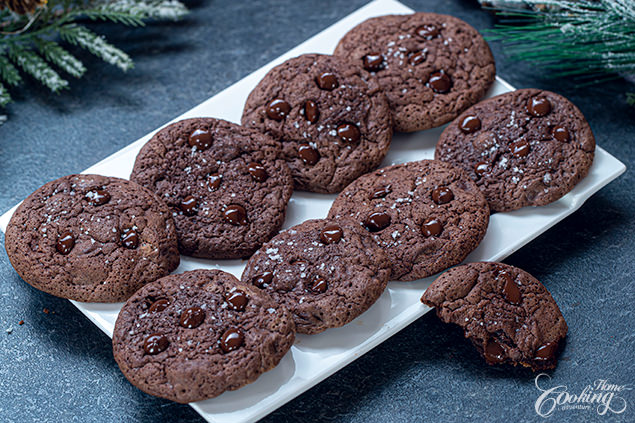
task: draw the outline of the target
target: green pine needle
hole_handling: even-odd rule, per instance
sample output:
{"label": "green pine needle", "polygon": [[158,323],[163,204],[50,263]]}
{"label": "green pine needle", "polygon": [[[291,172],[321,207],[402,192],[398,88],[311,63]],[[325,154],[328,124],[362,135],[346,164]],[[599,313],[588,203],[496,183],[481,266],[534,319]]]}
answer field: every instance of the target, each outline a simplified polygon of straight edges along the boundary
{"label": "green pine needle", "polygon": [[489,41],[501,41],[505,46],[505,51],[512,60],[527,61],[556,76],[583,77],[587,79],[596,78],[618,73],[635,74],[635,2],[631,0],[582,0],[574,1],[552,0],[510,0],[513,2],[533,6],[535,10],[498,10],[502,22],[492,30],[487,31]]}
{"label": "green pine needle", "polygon": [[55,42],[43,40],[38,38],[35,43],[41,53],[47,60],[74,77],[79,78],[85,73],[86,69],[82,62],[75,57]]}
{"label": "green pine needle", "polygon": [[134,65],[132,60],[126,53],[110,44],[105,39],[105,38],[94,33],[83,26],[74,24],[62,26],[59,30],[62,39],[72,44],[86,49],[106,62],[115,66],[125,71],[130,70]]}
{"label": "green pine needle", "polygon": [[56,92],[68,87],[68,82],[62,78],[60,76],[56,71],[51,68],[49,64],[34,52],[23,48],[19,46],[11,46],[9,52],[10,58],[25,72],[30,75],[43,84],[48,87],[51,91]]}
{"label": "green pine needle", "polygon": [[7,90],[4,85],[0,82],[0,106],[4,107],[5,106],[12,100]]}
{"label": "green pine needle", "polygon": [[16,86],[20,84],[22,80],[20,76],[19,71],[15,67],[3,53],[0,53],[0,78],[9,85]]}
{"label": "green pine needle", "polygon": [[635,92],[629,92],[626,94],[627,98],[627,103],[632,106],[635,106]]}

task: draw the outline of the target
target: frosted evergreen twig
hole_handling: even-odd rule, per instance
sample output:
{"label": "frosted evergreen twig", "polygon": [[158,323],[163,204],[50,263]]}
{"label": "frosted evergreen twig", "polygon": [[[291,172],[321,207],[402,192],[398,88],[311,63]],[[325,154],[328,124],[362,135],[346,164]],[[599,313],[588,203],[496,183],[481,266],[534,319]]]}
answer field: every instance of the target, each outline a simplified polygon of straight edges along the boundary
{"label": "frosted evergreen twig", "polygon": [[18,65],[23,71],[32,76],[50,89],[51,91],[56,92],[68,86],[68,81],[64,80],[58,73],[49,66],[45,60],[32,51],[24,49],[18,46],[10,46],[9,55],[12,61]]}
{"label": "frosted evergreen twig", "polygon": [[67,73],[77,78],[79,78],[85,73],[86,69],[83,63],[55,42],[44,40],[38,38],[34,42],[43,56],[50,62],[54,64]]}

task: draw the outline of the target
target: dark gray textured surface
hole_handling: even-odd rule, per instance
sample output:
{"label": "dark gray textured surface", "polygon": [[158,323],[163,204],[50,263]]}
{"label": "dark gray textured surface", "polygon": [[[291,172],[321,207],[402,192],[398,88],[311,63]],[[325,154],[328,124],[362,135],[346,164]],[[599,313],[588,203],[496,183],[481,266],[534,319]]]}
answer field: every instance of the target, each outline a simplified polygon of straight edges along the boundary
{"label": "dark gray textured surface", "polygon": [[[96,29],[133,56],[137,67],[126,75],[83,54],[89,70],[85,80],[72,82],[72,88],[59,96],[51,95],[34,84],[15,95],[17,102],[7,109],[11,119],[0,127],[0,210],[4,212],[45,182],[66,174],[81,171],[233,83],[364,4],[364,0],[305,2],[272,0],[257,2],[207,1],[189,2],[195,12],[183,23],[154,25],[142,30],[99,25]],[[458,331],[446,328],[430,313],[357,361],[269,416],[265,421],[463,421],[467,419],[493,421],[540,421],[533,408],[538,393],[531,374],[522,370],[487,368]],[[191,408],[150,397],[133,388],[120,374],[111,354],[110,340],[68,302],[36,291],[18,278],[3,251],[0,262],[0,421],[200,421]],[[635,296],[633,280],[635,227],[632,171],[627,173],[594,196],[576,213],[509,258],[506,262],[523,268],[544,282],[559,304],[571,330],[557,370],[552,373],[553,385],[565,385],[575,394],[598,378],[621,384],[635,383],[635,335],[632,312]],[[541,79],[540,69],[507,61],[497,44],[492,45],[500,75],[517,87],[536,87],[556,91],[570,98],[586,114],[600,145],[632,168],[635,127],[635,109],[626,106],[624,92],[635,87],[621,80],[588,88],[577,88],[570,81]],[[408,0],[404,2],[417,10],[451,13],[482,29],[493,26],[493,20],[472,1],[440,1]],[[556,421],[634,421],[635,391],[621,393],[628,402],[626,412],[618,416],[598,416],[594,410],[558,411]]]}

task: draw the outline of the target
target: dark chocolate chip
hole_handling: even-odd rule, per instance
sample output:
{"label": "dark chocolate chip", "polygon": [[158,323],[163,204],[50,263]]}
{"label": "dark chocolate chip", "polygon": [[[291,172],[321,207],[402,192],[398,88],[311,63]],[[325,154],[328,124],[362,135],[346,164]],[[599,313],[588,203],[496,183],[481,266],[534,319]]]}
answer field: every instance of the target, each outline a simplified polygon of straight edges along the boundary
{"label": "dark chocolate chip", "polygon": [[359,129],[355,124],[349,123],[343,123],[337,127],[337,133],[340,139],[345,142],[354,144],[358,143],[361,137],[361,133]]}
{"label": "dark chocolate chip", "polygon": [[222,179],[222,175],[218,173],[212,173],[207,176],[207,185],[209,189],[213,191],[219,188],[221,184]]}
{"label": "dark chocolate chip", "polygon": [[110,194],[105,190],[92,190],[86,193],[85,197],[89,204],[93,206],[100,206],[105,204],[109,202],[111,198]]}
{"label": "dark chocolate chip", "polygon": [[479,118],[473,115],[469,115],[464,118],[460,122],[459,126],[462,132],[467,133],[472,133],[478,131],[481,127],[481,122]]}
{"label": "dark chocolate chip", "polygon": [[479,177],[482,176],[490,171],[490,167],[488,163],[486,162],[480,162],[475,165],[474,170],[475,172]]}
{"label": "dark chocolate chip", "polygon": [[301,143],[298,148],[298,154],[305,164],[311,165],[315,165],[318,161],[320,156],[317,150],[310,145],[306,143]]}
{"label": "dark chocolate chip", "polygon": [[211,146],[212,142],[212,137],[211,133],[207,130],[197,129],[190,134],[188,142],[190,146],[200,151],[206,150]]}
{"label": "dark chocolate chip", "polygon": [[431,39],[439,35],[440,31],[439,29],[436,25],[430,24],[425,24],[420,26],[415,29],[415,34],[426,39]]}
{"label": "dark chocolate chip", "polygon": [[438,187],[431,192],[431,196],[434,202],[439,205],[448,203],[454,199],[454,195],[452,191],[449,187]]}
{"label": "dark chocolate chip", "polygon": [[269,271],[266,271],[256,276],[252,279],[252,283],[259,288],[263,288],[265,287],[272,282],[273,278],[273,273]]}
{"label": "dark chocolate chip", "polygon": [[320,115],[318,106],[315,102],[311,100],[307,100],[305,103],[304,108],[304,113],[306,120],[310,122],[311,123],[316,123],[318,120]]}
{"label": "dark chocolate chip", "polygon": [[341,227],[336,224],[326,226],[321,232],[320,235],[320,239],[322,243],[327,244],[338,243],[343,236],[343,232]]}
{"label": "dark chocolate chip", "polygon": [[231,308],[236,311],[241,311],[245,310],[248,302],[248,298],[247,294],[243,291],[238,289],[234,289],[236,290],[226,292],[224,295],[224,299]]}
{"label": "dark chocolate chip", "polygon": [[527,110],[530,115],[537,117],[541,117],[545,116],[550,113],[551,109],[551,104],[547,98],[542,96],[537,96],[529,99],[527,103]]}
{"label": "dark chocolate chip", "polygon": [[75,245],[75,238],[71,231],[66,231],[59,236],[56,243],[56,248],[59,253],[65,255],[69,254]]}
{"label": "dark chocolate chip", "polygon": [[243,345],[244,341],[244,336],[241,330],[237,328],[230,328],[224,332],[219,340],[219,344],[224,353],[228,353],[237,349]]}
{"label": "dark chocolate chip", "polygon": [[291,107],[288,102],[281,99],[274,99],[267,105],[266,109],[266,113],[269,118],[277,121],[281,121],[290,113]]}
{"label": "dark chocolate chip", "polygon": [[570,138],[570,136],[569,132],[567,128],[562,126],[554,126],[551,131],[553,138],[554,138],[558,141],[563,142],[568,142]]}
{"label": "dark chocolate chip", "polygon": [[170,300],[163,298],[157,300],[153,302],[149,308],[149,312],[155,313],[164,311],[170,304]]}
{"label": "dark chocolate chip", "polygon": [[196,328],[202,324],[205,318],[205,311],[199,307],[195,306],[184,310],[181,315],[179,321],[180,326],[189,329]]}
{"label": "dark chocolate chip", "polygon": [[380,53],[369,53],[363,57],[363,67],[367,70],[371,72],[376,72],[384,68],[384,56]]}
{"label": "dark chocolate chip", "polygon": [[234,204],[226,207],[223,213],[225,220],[229,223],[235,225],[239,225],[243,226],[248,224],[247,215],[246,210],[240,205]]}
{"label": "dark chocolate chip", "polygon": [[515,142],[510,145],[510,148],[513,156],[517,158],[523,157],[528,155],[530,151],[530,146],[527,140],[522,139],[520,140]]}
{"label": "dark chocolate chip", "polygon": [[189,195],[182,200],[179,206],[184,215],[191,216],[198,214],[198,201],[193,195]]}
{"label": "dark chocolate chip", "polygon": [[366,228],[371,232],[377,232],[382,230],[389,226],[391,222],[391,218],[390,215],[384,212],[375,212],[370,214],[363,223]]}
{"label": "dark chocolate chip", "polygon": [[323,278],[319,277],[317,277],[312,284],[310,290],[316,293],[325,293],[328,287],[327,281]]}
{"label": "dark chocolate chip", "polygon": [[325,90],[330,91],[338,87],[339,85],[337,78],[334,74],[329,72],[326,72],[319,75],[316,79],[317,84],[321,89]]}
{"label": "dark chocolate chip", "polygon": [[169,345],[169,342],[166,336],[160,333],[153,333],[145,338],[143,347],[145,352],[151,355],[155,355],[167,349]]}
{"label": "dark chocolate chip", "polygon": [[443,228],[441,223],[437,219],[430,218],[423,223],[421,228],[422,232],[425,237],[431,237],[431,236],[435,237],[441,234]]}
{"label": "dark chocolate chip", "polygon": [[451,80],[449,76],[445,72],[441,71],[438,71],[431,74],[428,81],[428,85],[437,93],[445,93],[449,91],[451,87]]}
{"label": "dark chocolate chip", "polygon": [[128,228],[123,231],[121,235],[121,242],[124,247],[128,249],[137,249],[139,242],[139,237],[137,231],[132,228]]}
{"label": "dark chocolate chip", "polygon": [[506,298],[510,303],[517,305],[521,303],[521,293],[517,285],[514,281],[512,276],[506,271],[498,273],[498,277],[503,279],[504,283],[503,287],[503,291]]}
{"label": "dark chocolate chip", "polygon": [[498,341],[493,339],[489,339],[485,349],[484,356],[490,361],[494,363],[499,363],[505,360],[505,352],[503,348]]}
{"label": "dark chocolate chip", "polygon": [[426,55],[425,51],[417,51],[413,52],[408,53],[408,63],[413,66],[415,66],[421,63],[425,62],[426,58],[427,55]]}
{"label": "dark chocolate chip", "polygon": [[268,175],[264,167],[260,164],[256,162],[251,162],[248,166],[248,170],[254,180],[258,182],[264,182],[268,177]]}
{"label": "dark chocolate chip", "polygon": [[378,189],[377,189],[370,195],[370,199],[377,199],[386,197],[388,194],[392,192],[391,189],[391,185],[387,185],[383,187]]}
{"label": "dark chocolate chip", "polygon": [[558,344],[555,342],[549,342],[537,348],[535,355],[534,360],[539,361],[548,361],[553,359],[555,355],[557,348]]}

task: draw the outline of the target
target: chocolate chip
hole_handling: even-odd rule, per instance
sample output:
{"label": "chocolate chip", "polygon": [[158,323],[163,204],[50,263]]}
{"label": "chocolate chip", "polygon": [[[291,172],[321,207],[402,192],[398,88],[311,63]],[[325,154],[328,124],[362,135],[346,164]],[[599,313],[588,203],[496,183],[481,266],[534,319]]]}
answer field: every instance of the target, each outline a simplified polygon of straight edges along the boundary
{"label": "chocolate chip", "polygon": [[231,308],[236,311],[242,311],[246,308],[248,301],[248,297],[246,293],[242,290],[234,289],[236,290],[226,292],[224,295],[224,299]]}
{"label": "chocolate chip", "polygon": [[248,224],[247,215],[246,210],[240,205],[230,205],[225,208],[223,213],[225,220],[229,223],[235,225],[239,225],[243,226]]}
{"label": "chocolate chip", "polygon": [[425,24],[421,26],[420,26],[415,29],[415,34],[426,39],[431,39],[439,35],[440,32],[437,26],[432,24]]}
{"label": "chocolate chip", "polygon": [[207,130],[197,129],[191,133],[189,137],[189,145],[200,151],[206,150],[211,146],[212,142],[212,137],[211,133]]}
{"label": "chocolate chip", "polygon": [[252,279],[252,283],[259,288],[263,288],[265,287],[272,282],[273,278],[273,273],[269,271],[266,271],[256,276]]}
{"label": "chocolate chip", "polygon": [[312,284],[310,290],[316,293],[323,293],[327,291],[328,285],[325,279],[320,277],[317,277]]}
{"label": "chocolate chip", "polygon": [[199,307],[195,306],[184,310],[181,315],[179,321],[180,326],[189,329],[195,328],[201,325],[205,318],[205,311]]}
{"label": "chocolate chip", "polygon": [[322,243],[327,244],[338,243],[342,237],[343,233],[342,229],[338,224],[333,224],[325,227],[320,234],[320,239]]}
{"label": "chocolate chip", "polygon": [[451,80],[449,76],[442,71],[438,71],[431,74],[428,81],[428,85],[437,93],[445,93],[449,91],[451,87]]}
{"label": "chocolate chip", "polygon": [[490,167],[488,163],[486,162],[480,162],[475,165],[474,170],[475,172],[479,177],[482,176],[490,171]]}
{"label": "chocolate chip", "polygon": [[464,118],[460,121],[459,127],[463,133],[472,133],[478,131],[481,127],[481,122],[479,118],[473,115],[469,115]]}
{"label": "chocolate chip", "polygon": [[222,179],[222,175],[221,175],[217,173],[212,173],[207,176],[207,180],[206,180],[208,188],[213,191],[219,188],[221,184]]}
{"label": "chocolate chip", "polygon": [[59,236],[56,243],[56,248],[59,253],[65,255],[69,254],[75,245],[75,238],[71,231],[66,231]]}
{"label": "chocolate chip", "polygon": [[92,190],[86,193],[85,197],[89,204],[93,206],[100,206],[105,204],[109,202],[111,198],[110,194],[105,190]]}
{"label": "chocolate chip", "polygon": [[325,90],[330,91],[338,87],[339,85],[337,78],[334,74],[329,72],[326,72],[319,75],[316,79],[317,84],[321,89]]}
{"label": "chocolate chip", "polygon": [[121,236],[121,242],[124,247],[128,249],[136,249],[139,243],[139,237],[136,231],[132,227],[124,230]]}
{"label": "chocolate chip", "polygon": [[258,182],[264,182],[268,177],[268,175],[264,167],[260,164],[256,162],[251,162],[248,166],[248,170],[254,180]]}
{"label": "chocolate chip", "polygon": [[423,51],[417,51],[415,52],[410,52],[408,55],[408,63],[413,66],[415,66],[426,61],[426,53]]}
{"label": "chocolate chip", "polygon": [[389,226],[391,222],[391,216],[384,212],[374,212],[367,217],[363,224],[371,232],[377,232],[382,230]]}
{"label": "chocolate chip", "polygon": [[163,298],[157,300],[153,302],[149,308],[149,312],[155,313],[164,311],[170,304],[170,300]]}
{"label": "chocolate chip", "polygon": [[513,156],[518,158],[523,157],[528,155],[530,151],[530,147],[529,143],[525,140],[520,140],[511,144],[510,147]]}
{"label": "chocolate chip", "polygon": [[320,156],[317,150],[310,145],[306,143],[301,143],[298,148],[298,154],[305,164],[311,165],[315,165],[319,160]]}
{"label": "chocolate chip", "polygon": [[435,237],[441,234],[443,228],[441,224],[438,220],[432,218],[426,220],[421,226],[422,232],[425,237],[431,237],[431,236]]}
{"label": "chocolate chip", "polygon": [[552,129],[551,133],[553,137],[554,138],[558,141],[563,142],[568,142],[570,138],[570,136],[569,132],[567,128],[562,126],[554,126]]}
{"label": "chocolate chip", "polygon": [[337,134],[341,140],[347,143],[351,143],[355,144],[359,142],[361,135],[359,128],[355,124],[349,123],[343,123],[337,127]]}
{"label": "chocolate chip", "polygon": [[198,201],[193,195],[189,195],[181,201],[179,206],[184,215],[191,216],[198,214]]}
{"label": "chocolate chip", "polygon": [[555,355],[557,348],[558,344],[555,342],[549,342],[537,348],[535,355],[534,360],[539,361],[548,361],[553,359]]}
{"label": "chocolate chip", "polygon": [[498,274],[499,278],[503,279],[504,283],[503,290],[505,296],[509,302],[516,305],[521,303],[521,294],[519,289],[513,278],[507,271],[503,271]]}
{"label": "chocolate chip", "polygon": [[541,117],[545,116],[550,113],[551,109],[551,104],[547,98],[541,96],[537,96],[529,99],[527,103],[527,110],[530,115],[537,117]]}
{"label": "chocolate chip", "polygon": [[439,205],[448,203],[454,199],[454,195],[452,191],[449,187],[438,187],[431,192],[431,196],[434,202]]}
{"label": "chocolate chip", "polygon": [[291,107],[288,102],[281,99],[274,99],[267,105],[266,109],[266,113],[269,118],[277,121],[281,121],[290,113]]}
{"label": "chocolate chip", "polygon": [[363,57],[363,67],[367,70],[371,72],[376,72],[384,68],[384,56],[380,53],[369,53]]}
{"label": "chocolate chip", "polygon": [[318,121],[320,113],[317,105],[314,101],[310,100],[305,101],[304,110],[304,115],[307,121],[311,123],[315,123]]}
{"label": "chocolate chip", "polygon": [[493,339],[489,339],[487,344],[485,350],[484,354],[487,360],[492,362],[497,363],[504,361],[505,356],[505,352],[503,348],[498,341]]}
{"label": "chocolate chip", "polygon": [[219,340],[219,344],[224,353],[228,353],[232,351],[237,349],[243,345],[244,341],[244,336],[241,330],[237,328],[230,328],[224,332]]}
{"label": "chocolate chip", "polygon": [[143,347],[145,352],[151,355],[155,355],[167,349],[169,345],[169,341],[165,335],[158,333],[153,333],[145,338]]}
{"label": "chocolate chip", "polygon": [[392,192],[391,189],[391,185],[389,184],[382,188],[377,189],[370,195],[370,199],[377,199],[386,197],[388,194]]}

